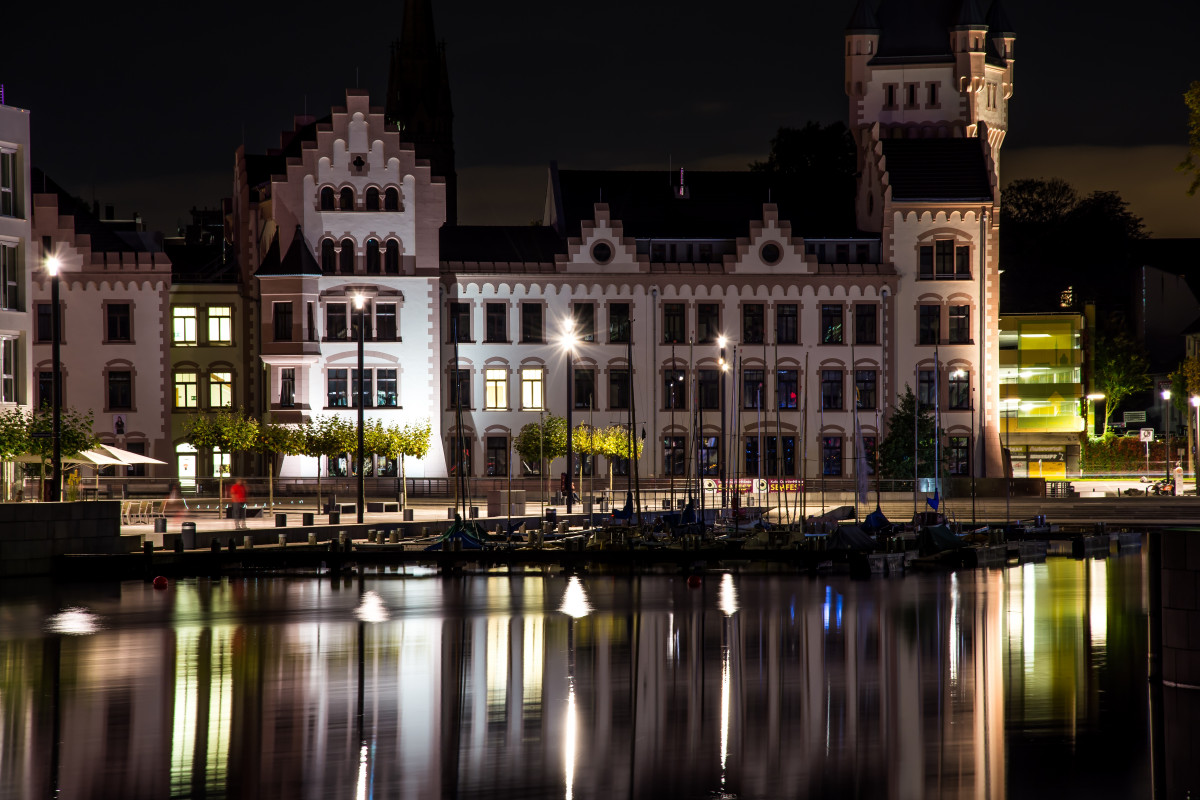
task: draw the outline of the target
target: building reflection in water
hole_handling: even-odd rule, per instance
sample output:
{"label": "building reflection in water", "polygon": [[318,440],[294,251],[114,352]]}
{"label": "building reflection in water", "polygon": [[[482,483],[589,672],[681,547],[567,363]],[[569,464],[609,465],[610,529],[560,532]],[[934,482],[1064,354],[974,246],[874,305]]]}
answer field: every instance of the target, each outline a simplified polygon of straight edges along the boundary
{"label": "building reflection in water", "polygon": [[[0,602],[7,625],[0,635],[0,797],[45,797],[56,778],[64,797],[545,797],[562,798],[858,795],[876,797],[1007,797],[1021,780],[1010,767],[1018,739],[1032,733],[1059,747],[1102,723],[1101,687],[1137,674],[1109,676],[1108,637],[1115,624],[1130,639],[1145,630],[1139,558],[1111,562],[1059,560],[1013,568],[857,582],[835,577],[709,575],[697,589],[681,578],[520,574],[453,578],[370,576],[356,582],[301,580],[182,582],[163,594],[133,582],[81,602],[106,623],[85,637],[47,633],[54,602]],[[61,714],[60,775],[48,773],[54,710]]]}

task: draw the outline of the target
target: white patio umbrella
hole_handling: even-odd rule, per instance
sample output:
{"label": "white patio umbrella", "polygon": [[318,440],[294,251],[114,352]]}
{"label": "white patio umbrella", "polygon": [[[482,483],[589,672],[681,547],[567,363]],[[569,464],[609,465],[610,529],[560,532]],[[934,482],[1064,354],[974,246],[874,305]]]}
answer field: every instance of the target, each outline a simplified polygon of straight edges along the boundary
{"label": "white patio umbrella", "polygon": [[[87,464],[96,468],[95,475],[95,484],[98,492],[99,486],[99,467],[113,465],[125,465],[122,461],[110,455],[104,453],[88,450],[69,456],[62,456],[60,461],[64,464]],[[27,453],[14,457],[11,461],[22,463],[47,463],[50,459],[34,453]],[[45,478],[44,473],[40,478],[44,482]]]}
{"label": "white patio umbrella", "polygon": [[146,464],[165,465],[166,462],[147,456],[123,449],[104,444],[98,444],[98,451],[118,460],[114,462],[129,465],[136,464]]}

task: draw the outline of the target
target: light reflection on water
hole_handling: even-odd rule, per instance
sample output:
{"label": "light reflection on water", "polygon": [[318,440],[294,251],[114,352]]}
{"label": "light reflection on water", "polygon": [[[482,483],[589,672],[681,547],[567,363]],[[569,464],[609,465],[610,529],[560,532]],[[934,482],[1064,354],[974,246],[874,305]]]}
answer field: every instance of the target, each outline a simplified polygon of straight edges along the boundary
{"label": "light reflection on water", "polygon": [[[403,797],[666,798],[821,796],[994,798],[1046,795],[1048,787],[1087,785],[1096,797],[1149,797],[1142,557],[1134,556],[856,582],[840,577],[709,575],[694,589],[684,577],[546,576],[520,573],[459,578],[370,576],[360,580],[187,580],[158,593],[142,582],[73,590],[67,604],[57,589],[0,605],[0,798],[58,796],[329,798]],[[104,620],[104,626],[79,637],[49,633],[46,622],[70,607]],[[1095,744],[1118,735],[1124,744],[1120,759],[1087,756]]]}

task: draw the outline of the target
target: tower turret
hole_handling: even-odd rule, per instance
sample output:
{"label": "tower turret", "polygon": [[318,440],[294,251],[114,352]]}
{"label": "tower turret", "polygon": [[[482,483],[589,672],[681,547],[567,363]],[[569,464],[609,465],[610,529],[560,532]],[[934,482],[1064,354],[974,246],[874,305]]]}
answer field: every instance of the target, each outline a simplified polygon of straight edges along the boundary
{"label": "tower turret", "polygon": [[873,8],[873,0],[859,0],[845,31],[846,52],[845,57],[845,92],[853,101],[861,100],[865,95],[869,81],[868,61],[877,53],[880,33],[879,23]]}

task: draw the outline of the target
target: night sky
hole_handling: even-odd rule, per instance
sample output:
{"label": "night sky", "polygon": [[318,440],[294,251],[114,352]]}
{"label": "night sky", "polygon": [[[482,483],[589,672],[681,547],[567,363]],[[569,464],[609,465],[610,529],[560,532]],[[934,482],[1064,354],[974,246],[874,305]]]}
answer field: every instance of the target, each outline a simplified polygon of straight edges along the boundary
{"label": "night sky", "polygon": [[[854,0],[802,3],[777,0],[579,3],[530,0],[517,4],[478,0],[434,0],[438,36],[447,43],[464,223],[525,223],[541,217],[547,165],[554,158],[565,168],[739,169],[763,156],[777,127],[846,119],[841,48]],[[399,36],[402,4],[297,2],[286,4],[121,4],[92,17],[65,13],[56,3],[23,4],[5,13],[11,31],[0,51],[0,77],[7,103],[32,110],[34,163],[75,194],[117,207],[118,217],[141,212],[150,227],[172,232],[191,206],[212,206],[231,192],[234,151],[242,141],[258,153],[273,145],[296,113],[324,114],[344,101],[344,88],[360,86],[382,107],[391,41]],[[1118,6],[1114,0],[1004,0],[1017,35],[1011,125],[1002,153],[1002,179],[1058,176],[1082,190],[1117,189],[1158,236],[1200,236],[1200,197],[1185,197],[1186,177],[1173,169],[1186,153],[1186,113],[1181,97],[1190,80],[1200,80],[1200,54],[1192,41],[1200,25],[1200,3],[1154,0]]]}

